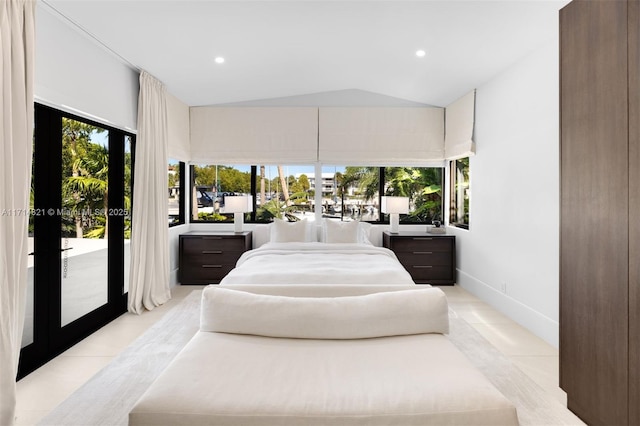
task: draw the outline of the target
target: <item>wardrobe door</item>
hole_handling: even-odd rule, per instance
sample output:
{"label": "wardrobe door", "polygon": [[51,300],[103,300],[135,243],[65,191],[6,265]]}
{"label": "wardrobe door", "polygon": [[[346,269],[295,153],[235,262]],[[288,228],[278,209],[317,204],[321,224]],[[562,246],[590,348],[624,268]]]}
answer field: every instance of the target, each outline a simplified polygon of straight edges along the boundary
{"label": "wardrobe door", "polygon": [[628,348],[629,212],[627,57],[627,3],[623,1],[591,1],[575,0],[560,11],[561,178],[560,341],[560,385],[567,393],[568,407],[589,424],[628,424]]}
{"label": "wardrobe door", "polygon": [[640,369],[640,1],[629,1],[628,11],[629,45],[629,126],[629,179],[630,197],[629,216],[630,220],[629,229],[629,268],[629,295],[630,299],[629,314],[629,363],[629,398],[630,412],[629,423],[640,425]]}

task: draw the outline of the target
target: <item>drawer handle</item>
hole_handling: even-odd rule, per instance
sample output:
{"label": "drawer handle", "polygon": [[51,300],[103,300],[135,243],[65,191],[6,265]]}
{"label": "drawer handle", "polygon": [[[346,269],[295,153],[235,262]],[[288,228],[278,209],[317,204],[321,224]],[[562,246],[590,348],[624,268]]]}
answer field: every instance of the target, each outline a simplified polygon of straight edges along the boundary
{"label": "drawer handle", "polygon": [[427,237],[415,237],[411,239],[416,240],[426,240],[430,241],[434,239],[433,238]]}
{"label": "drawer handle", "polygon": [[434,266],[428,265],[414,265],[413,268],[420,269],[424,269],[431,268]]}
{"label": "drawer handle", "polygon": [[414,251],[413,254],[420,255],[429,255],[433,254],[433,252],[419,251]]}
{"label": "drawer handle", "polygon": [[203,268],[222,268],[222,265],[202,265]]}
{"label": "drawer handle", "polygon": [[221,254],[224,253],[220,250],[203,250],[202,253],[205,254]]}
{"label": "drawer handle", "polygon": [[223,238],[224,237],[214,236],[210,236],[208,237],[201,237],[205,240],[222,240]]}

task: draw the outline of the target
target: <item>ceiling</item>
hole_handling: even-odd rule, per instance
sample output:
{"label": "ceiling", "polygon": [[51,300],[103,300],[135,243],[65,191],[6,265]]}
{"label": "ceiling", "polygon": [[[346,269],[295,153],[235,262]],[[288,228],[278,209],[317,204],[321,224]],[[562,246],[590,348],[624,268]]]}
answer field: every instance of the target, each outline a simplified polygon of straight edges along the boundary
{"label": "ceiling", "polygon": [[[558,12],[569,0],[533,0],[469,1],[447,0],[382,1],[298,0],[294,1],[132,0],[42,0],[45,6],[63,16],[135,68],[146,70],[164,83],[169,92],[190,106],[226,104],[266,104],[265,99],[283,98],[280,103],[304,103],[305,95],[314,94],[330,104],[332,97],[326,94],[359,94],[371,101],[388,97],[404,102],[445,106],[474,88],[481,86],[509,66],[551,40],[557,39]],[[427,53],[422,59],[414,54],[419,48]],[[215,62],[217,56],[225,57],[223,65]]]}

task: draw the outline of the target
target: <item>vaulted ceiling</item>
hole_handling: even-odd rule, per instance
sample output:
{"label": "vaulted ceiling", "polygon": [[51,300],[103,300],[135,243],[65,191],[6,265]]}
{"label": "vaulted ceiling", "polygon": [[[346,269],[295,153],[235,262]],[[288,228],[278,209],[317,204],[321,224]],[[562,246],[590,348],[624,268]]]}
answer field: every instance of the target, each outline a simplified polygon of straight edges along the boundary
{"label": "vaulted ceiling", "polygon": [[[351,1],[329,0],[316,1],[117,0],[41,0],[45,8],[81,30],[134,67],[145,70],[164,82],[170,92],[190,106],[225,104],[265,104],[265,98],[290,104],[310,102],[304,95],[313,94],[318,101],[327,100],[327,94],[360,99],[382,97],[397,98],[399,103],[405,102],[445,106],[474,88],[480,86],[529,53],[557,38],[558,12],[569,0],[481,0]],[[426,52],[422,58],[415,55],[418,49]],[[224,63],[216,63],[218,57],[224,58]]]}

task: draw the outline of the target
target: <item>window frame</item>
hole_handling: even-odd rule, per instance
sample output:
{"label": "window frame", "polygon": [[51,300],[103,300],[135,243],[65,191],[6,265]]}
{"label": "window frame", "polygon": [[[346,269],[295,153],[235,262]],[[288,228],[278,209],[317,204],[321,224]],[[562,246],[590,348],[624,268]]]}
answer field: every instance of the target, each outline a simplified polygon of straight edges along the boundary
{"label": "window frame", "polygon": [[[441,167],[435,166],[372,166],[378,168],[379,177],[378,200],[378,205],[381,205],[381,197],[389,194],[385,194],[386,187],[385,176],[385,172],[386,168],[399,167],[432,168],[441,169],[441,183],[442,181],[440,217],[444,218],[446,200],[444,196],[446,192],[447,183],[445,178],[446,174],[446,166]],[[259,195],[258,190],[258,172],[259,165],[250,165],[251,175],[251,194],[253,202],[253,210],[245,215],[245,223],[263,224],[271,222],[267,221],[257,220],[257,200]],[[232,223],[232,221],[216,221],[195,219],[193,214],[195,181],[194,166],[203,164],[189,164],[190,185],[188,189],[189,211],[189,223],[226,224]],[[367,221],[367,223],[379,225],[389,224],[389,215],[379,211],[378,221]],[[401,215],[400,222],[401,225],[427,225],[432,223],[428,221],[415,221],[411,222],[402,220],[409,215]],[[321,164],[320,168],[330,165]],[[212,163],[206,165],[216,165]],[[343,220],[337,218],[334,220]]]}

